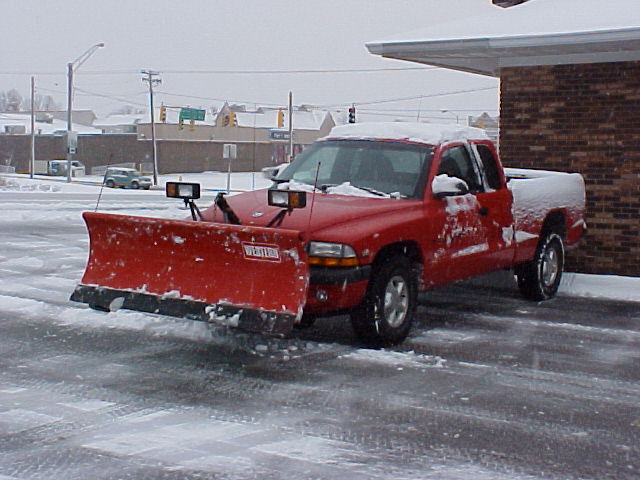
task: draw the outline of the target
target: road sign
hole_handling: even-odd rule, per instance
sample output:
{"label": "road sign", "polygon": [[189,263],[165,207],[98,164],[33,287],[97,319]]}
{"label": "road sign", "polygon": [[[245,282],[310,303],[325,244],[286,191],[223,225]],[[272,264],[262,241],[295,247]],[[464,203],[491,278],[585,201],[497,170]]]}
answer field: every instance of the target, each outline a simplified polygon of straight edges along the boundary
{"label": "road sign", "polygon": [[223,144],[223,158],[226,159],[233,159],[237,158],[237,145],[235,144]]}
{"label": "road sign", "polygon": [[280,141],[288,141],[290,138],[290,132],[287,130],[272,129],[271,131],[270,129],[270,138],[271,140]]}
{"label": "road sign", "polygon": [[76,154],[77,150],[78,135],[77,132],[71,131],[67,131],[66,140],[67,138],[67,152],[71,154]]}
{"label": "road sign", "polygon": [[179,120],[185,120],[204,121],[205,117],[206,111],[201,109],[185,108],[181,108],[180,113]]}

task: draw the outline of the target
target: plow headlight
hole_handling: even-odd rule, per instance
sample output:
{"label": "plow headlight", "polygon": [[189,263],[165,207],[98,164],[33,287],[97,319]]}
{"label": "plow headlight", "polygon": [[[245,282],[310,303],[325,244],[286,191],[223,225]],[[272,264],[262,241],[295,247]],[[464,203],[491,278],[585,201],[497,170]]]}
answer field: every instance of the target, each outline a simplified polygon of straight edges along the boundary
{"label": "plow headlight", "polygon": [[271,206],[275,206],[283,208],[302,208],[306,207],[306,192],[302,191],[295,191],[271,189],[272,190],[268,190],[268,204]]}
{"label": "plow headlight", "polygon": [[172,198],[192,199],[196,199],[200,198],[200,184],[196,183],[170,182],[166,182],[166,196]]}
{"label": "plow headlight", "polygon": [[313,241],[309,243],[308,256],[308,261],[310,265],[316,266],[339,267],[347,267],[356,266],[359,264],[355,250],[351,246],[339,243],[319,242]]}

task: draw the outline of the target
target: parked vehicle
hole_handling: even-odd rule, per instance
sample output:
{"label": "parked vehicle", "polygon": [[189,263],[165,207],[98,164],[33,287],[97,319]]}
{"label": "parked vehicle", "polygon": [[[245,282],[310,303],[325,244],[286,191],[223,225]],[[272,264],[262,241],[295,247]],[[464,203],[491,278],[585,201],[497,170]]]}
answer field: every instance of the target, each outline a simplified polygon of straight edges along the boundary
{"label": "parked vehicle", "polygon": [[108,168],[105,173],[104,180],[104,185],[111,188],[121,187],[122,188],[145,189],[149,189],[152,183],[150,178],[142,175],[136,170],[132,168],[116,167],[118,168]]}
{"label": "parked vehicle", "polygon": [[[67,176],[67,168],[68,162],[64,159],[60,159],[58,160],[36,160],[34,163],[34,173],[37,174],[55,176]],[[71,160],[72,168],[71,172],[73,177],[84,176],[86,172],[84,164],[76,160]]]}
{"label": "parked vehicle", "polygon": [[91,250],[86,272],[71,298],[101,309],[120,307],[212,321],[260,332],[286,335],[294,325],[309,325],[315,317],[348,312],[356,335],[376,345],[389,345],[403,341],[410,331],[419,292],[496,270],[514,268],[522,295],[538,302],[555,296],[563,271],[565,247],[575,245],[584,231],[585,184],[579,174],[511,169],[504,171],[493,144],[481,129],[428,124],[384,123],[346,125],[334,128],[328,137],[315,143],[279,173],[272,188],[216,199],[216,204],[200,213],[192,201],[200,195],[198,184],[175,183],[167,185],[167,195],[184,199],[192,208],[192,220],[169,220],[85,212],[84,216],[91,238]]}

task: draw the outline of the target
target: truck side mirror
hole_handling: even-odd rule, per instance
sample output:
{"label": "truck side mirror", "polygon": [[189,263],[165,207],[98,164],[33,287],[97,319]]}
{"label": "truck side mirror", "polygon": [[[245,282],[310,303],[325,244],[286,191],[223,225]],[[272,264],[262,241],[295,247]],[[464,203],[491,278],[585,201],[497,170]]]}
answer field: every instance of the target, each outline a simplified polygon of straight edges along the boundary
{"label": "truck side mirror", "polygon": [[470,191],[468,186],[465,181],[455,177],[450,177],[444,173],[435,177],[432,183],[432,194],[434,198],[441,199],[450,196],[455,196],[468,194]]}

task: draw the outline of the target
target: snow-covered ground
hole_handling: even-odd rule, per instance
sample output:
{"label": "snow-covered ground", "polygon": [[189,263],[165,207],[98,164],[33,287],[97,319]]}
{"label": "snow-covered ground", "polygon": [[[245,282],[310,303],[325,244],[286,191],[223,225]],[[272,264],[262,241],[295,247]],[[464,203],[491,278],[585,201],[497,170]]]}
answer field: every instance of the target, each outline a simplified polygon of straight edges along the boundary
{"label": "snow-covered ground", "polygon": [[[80,177],[74,177],[71,183],[66,183],[66,177],[60,177],[37,175],[32,180],[28,175],[20,174],[0,174],[0,191],[31,192],[87,193],[97,193],[96,187],[100,187],[103,177],[94,175],[88,175]],[[199,182],[204,190],[227,190],[227,172],[210,171],[201,173],[188,173],[159,175],[158,181],[161,192],[156,194],[164,195],[164,186],[167,181]],[[261,172],[233,172],[230,179],[230,189],[236,192],[264,188],[272,183],[264,177]],[[117,192],[121,190],[106,188],[103,192]],[[135,193],[154,193],[141,191]]]}
{"label": "snow-covered ground", "polygon": [[[80,212],[97,208],[100,185],[0,175],[0,445],[0,479],[136,478],[143,479],[259,478],[350,479],[556,480],[561,478],[633,478],[597,475],[612,470],[633,475],[638,471],[634,425],[637,420],[637,305],[562,298],[539,305],[506,295],[472,297],[435,292],[420,309],[416,333],[397,349],[373,350],[350,344],[348,323],[337,317],[286,339],[268,338],[199,322],[122,310],[105,314],[68,300],[88,260],[88,237]],[[99,211],[168,218],[186,218],[189,214],[180,200],[165,198],[162,190],[102,189]],[[561,294],[640,301],[640,279],[566,274]],[[199,205],[209,205],[218,189],[226,189],[226,173],[182,174],[182,180],[201,182],[206,189]],[[270,185],[260,174],[233,174],[231,189],[243,190]],[[584,472],[596,471],[596,476],[584,477],[578,469],[584,462]],[[611,321],[606,309],[623,311]],[[162,176],[161,183],[181,176]]]}

